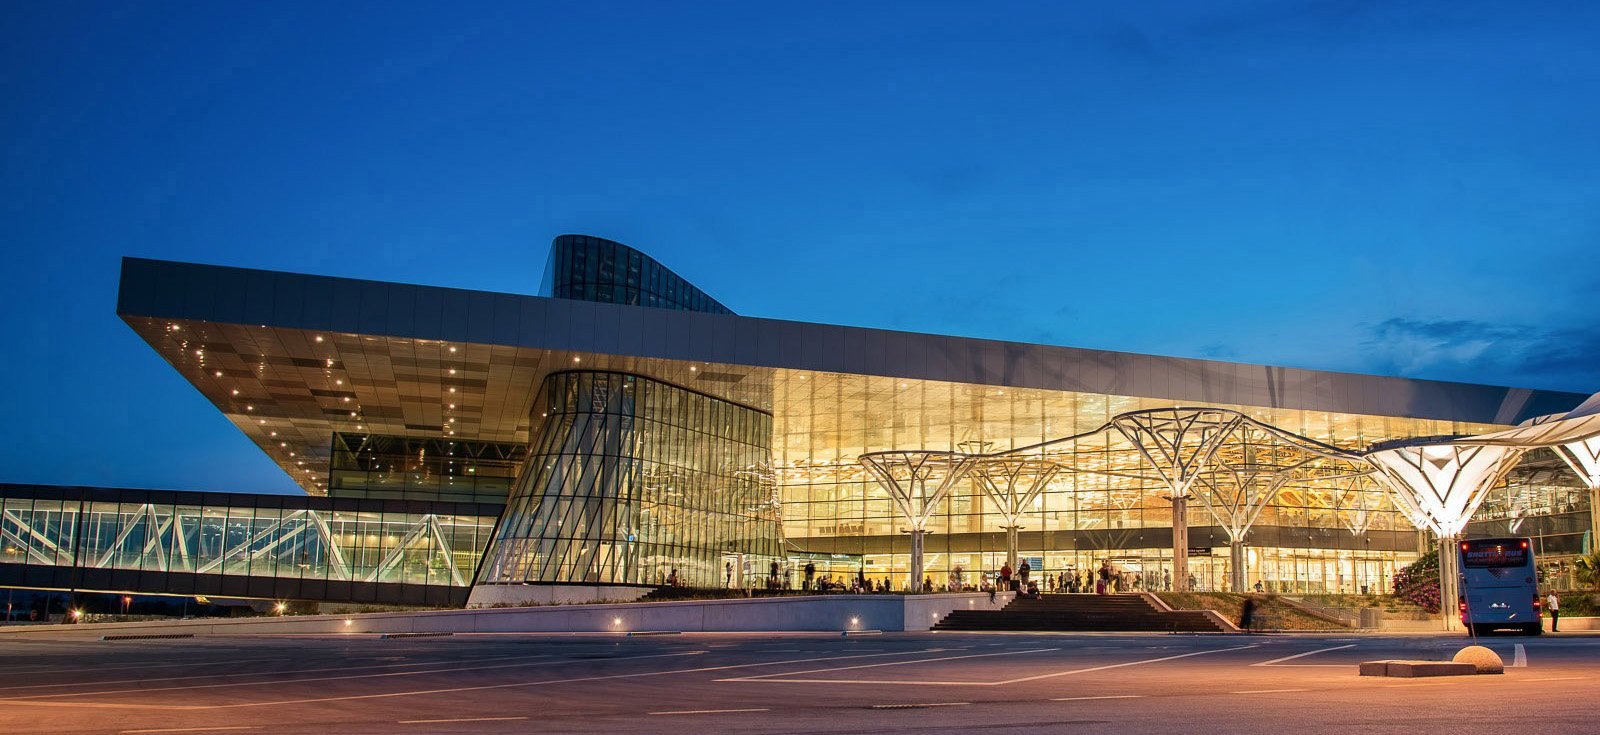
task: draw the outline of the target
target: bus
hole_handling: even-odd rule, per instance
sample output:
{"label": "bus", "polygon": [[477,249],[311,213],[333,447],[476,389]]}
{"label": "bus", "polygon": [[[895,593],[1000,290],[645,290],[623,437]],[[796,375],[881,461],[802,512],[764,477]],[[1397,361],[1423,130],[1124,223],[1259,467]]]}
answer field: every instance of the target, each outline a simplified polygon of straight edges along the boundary
{"label": "bus", "polygon": [[1459,576],[1460,588],[1458,604],[1462,621],[1471,635],[1509,629],[1529,635],[1542,634],[1541,609],[1533,552],[1529,538],[1490,538],[1465,540],[1459,543]]}

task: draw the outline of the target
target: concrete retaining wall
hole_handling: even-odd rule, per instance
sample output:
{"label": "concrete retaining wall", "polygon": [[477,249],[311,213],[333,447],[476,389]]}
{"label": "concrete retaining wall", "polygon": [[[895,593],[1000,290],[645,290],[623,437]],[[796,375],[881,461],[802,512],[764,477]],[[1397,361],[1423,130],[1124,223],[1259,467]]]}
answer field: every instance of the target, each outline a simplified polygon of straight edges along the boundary
{"label": "concrete retaining wall", "polygon": [[497,606],[526,606],[632,602],[638,600],[655,588],[623,585],[556,585],[552,584],[526,585],[491,584],[473,586],[466,605],[469,609]]}
{"label": "concrete retaining wall", "polygon": [[[1600,630],[1600,617],[1573,617],[1561,616],[1559,623],[1562,632],[1573,631],[1589,631]],[[1551,619],[1546,615],[1543,619],[1543,627],[1546,632],[1551,631]]]}
{"label": "concrete retaining wall", "polygon": [[953,593],[911,596],[891,595],[823,595],[748,599],[449,610],[415,612],[193,620],[156,623],[109,623],[0,627],[0,635],[25,635],[73,633],[107,635],[192,633],[198,635],[453,632],[594,632],[673,631],[691,632],[742,631],[833,631],[854,630],[923,631],[954,609],[998,609],[1010,601],[1012,594],[1000,593],[992,604],[987,593]]}

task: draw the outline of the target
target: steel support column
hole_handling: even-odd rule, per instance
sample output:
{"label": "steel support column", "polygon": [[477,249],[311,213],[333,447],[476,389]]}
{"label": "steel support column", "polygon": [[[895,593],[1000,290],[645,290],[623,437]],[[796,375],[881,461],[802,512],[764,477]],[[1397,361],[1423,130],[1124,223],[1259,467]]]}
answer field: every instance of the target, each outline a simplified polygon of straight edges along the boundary
{"label": "steel support column", "polygon": [[1188,581],[1188,547],[1187,496],[1178,496],[1170,499],[1173,509],[1172,519],[1173,537],[1173,569],[1172,590],[1180,592],[1190,592]]}

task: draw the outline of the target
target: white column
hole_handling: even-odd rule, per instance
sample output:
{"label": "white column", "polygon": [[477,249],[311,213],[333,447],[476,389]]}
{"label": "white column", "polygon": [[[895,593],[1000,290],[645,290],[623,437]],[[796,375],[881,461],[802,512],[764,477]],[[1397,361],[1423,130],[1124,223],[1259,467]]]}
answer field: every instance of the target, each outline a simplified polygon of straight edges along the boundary
{"label": "white column", "polygon": [[924,563],[923,544],[926,531],[922,529],[913,529],[909,531],[911,538],[910,583],[908,590],[914,594],[922,591],[922,583],[924,575]]}
{"label": "white column", "polygon": [[1249,591],[1246,564],[1246,555],[1243,541],[1238,539],[1230,539],[1230,574],[1231,592],[1240,593]]}
{"label": "white column", "polygon": [[1187,507],[1187,496],[1178,496],[1170,499],[1173,507],[1173,571],[1172,590],[1179,592],[1192,592],[1188,587],[1188,531],[1186,511]]}
{"label": "white column", "polygon": [[1439,539],[1440,565],[1441,618],[1446,631],[1461,629],[1457,608],[1457,582],[1454,558],[1454,542],[1490,489],[1500,482],[1527,450],[1519,447],[1487,445],[1470,446],[1443,441],[1402,441],[1377,444],[1366,456],[1409,520],[1434,532]]}

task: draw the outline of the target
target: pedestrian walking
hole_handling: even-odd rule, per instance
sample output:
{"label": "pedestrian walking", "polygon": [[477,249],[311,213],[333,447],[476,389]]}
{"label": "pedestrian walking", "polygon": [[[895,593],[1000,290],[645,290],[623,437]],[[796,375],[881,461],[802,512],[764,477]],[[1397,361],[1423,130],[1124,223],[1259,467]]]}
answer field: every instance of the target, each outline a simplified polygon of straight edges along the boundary
{"label": "pedestrian walking", "polygon": [[775,590],[779,588],[779,564],[775,559],[769,563],[769,570],[768,589],[773,589]]}
{"label": "pedestrian walking", "polygon": [[802,590],[811,591],[816,569],[813,562],[808,561],[804,568],[804,576]]}
{"label": "pedestrian walking", "polygon": [[732,561],[725,561],[725,575],[726,577],[725,586],[731,588],[733,585],[733,581],[734,569]]}
{"label": "pedestrian walking", "polygon": [[1240,627],[1247,632],[1251,630],[1255,609],[1255,602],[1253,597],[1246,597],[1243,603],[1240,618]]}
{"label": "pedestrian walking", "polygon": [[1010,590],[1010,582],[1013,572],[1012,568],[1008,563],[1004,563],[1000,570],[1000,583],[1003,589]]}
{"label": "pedestrian walking", "polygon": [[1027,560],[1028,559],[1023,559],[1019,565],[1017,572],[1019,577],[1020,583],[1025,586],[1028,584],[1031,570],[1031,566]]}
{"label": "pedestrian walking", "polygon": [[1559,598],[1553,590],[1548,593],[1545,601],[1547,609],[1551,618],[1551,632],[1559,632]]}

